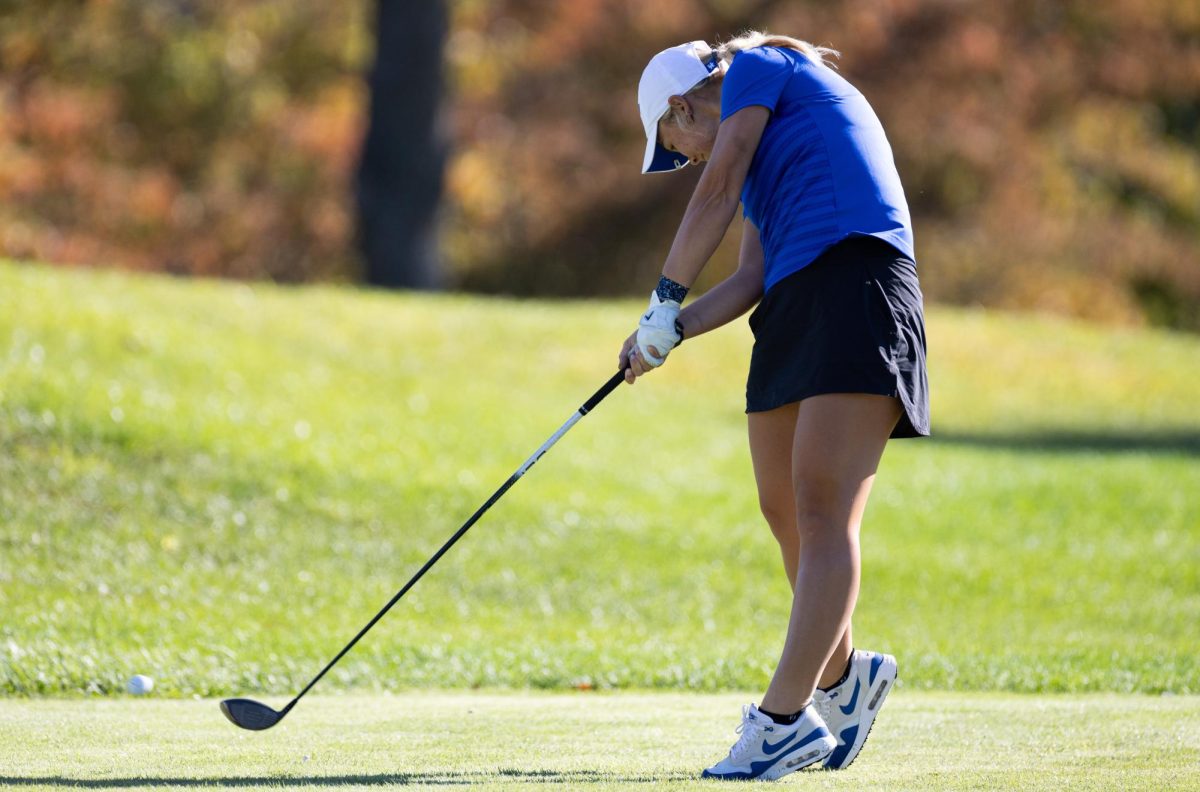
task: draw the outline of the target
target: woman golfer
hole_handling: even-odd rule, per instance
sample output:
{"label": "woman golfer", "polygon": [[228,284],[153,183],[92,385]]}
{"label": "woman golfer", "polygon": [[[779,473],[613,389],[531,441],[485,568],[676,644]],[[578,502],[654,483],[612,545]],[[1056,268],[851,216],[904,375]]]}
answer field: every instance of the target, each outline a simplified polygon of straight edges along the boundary
{"label": "woman golfer", "polygon": [[[862,95],[824,61],[836,52],[795,39],[752,32],[714,48],[699,40],[662,51],[651,60],[640,79],[638,102],[647,140],[643,173],[658,172],[706,162],[638,331],[625,342],[619,357],[629,383],[660,365],[679,342],[718,328],[759,304],[749,320],[755,338],[746,389],[750,449],[761,509],[781,549],[793,597],[786,639],[776,670],[760,704],[745,707],[737,743],[704,777],[774,779],[821,760],[826,768],[843,769],[855,759],[898,672],[894,656],[853,649],[851,618],[860,586],[859,526],[887,439],[929,434],[922,297],[915,268],[911,221],[888,141],[874,112]],[[745,220],[737,272],[682,309],[684,297],[722,238],[740,202]]]}

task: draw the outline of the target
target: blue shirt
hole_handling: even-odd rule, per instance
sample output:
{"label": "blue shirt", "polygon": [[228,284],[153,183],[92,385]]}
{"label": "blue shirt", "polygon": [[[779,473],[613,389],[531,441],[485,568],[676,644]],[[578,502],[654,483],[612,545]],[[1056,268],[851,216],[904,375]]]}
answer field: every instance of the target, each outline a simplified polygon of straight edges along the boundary
{"label": "blue shirt", "polygon": [[764,293],[780,280],[809,264],[826,248],[851,235],[871,235],[886,241],[915,261],[910,215],[889,144],[877,116],[861,93],[831,68],[816,64],[798,51],[773,47],[760,47],[737,53],[727,71],[722,87],[721,120],[748,106],[762,105],[772,112],[753,159],[742,192],[743,214],[759,229],[764,255]]}

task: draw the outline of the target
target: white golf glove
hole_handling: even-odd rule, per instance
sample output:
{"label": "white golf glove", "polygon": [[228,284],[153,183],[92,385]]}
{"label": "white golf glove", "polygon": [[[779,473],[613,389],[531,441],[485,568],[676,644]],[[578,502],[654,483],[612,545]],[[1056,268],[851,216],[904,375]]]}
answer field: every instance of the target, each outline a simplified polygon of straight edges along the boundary
{"label": "white golf glove", "polygon": [[[639,353],[645,362],[652,367],[658,367],[664,362],[669,352],[682,341],[682,337],[677,328],[677,321],[681,306],[679,302],[672,300],[661,300],[656,292],[652,292],[648,309],[639,322],[636,340],[636,345]],[[654,355],[649,347],[654,347],[660,355]]]}

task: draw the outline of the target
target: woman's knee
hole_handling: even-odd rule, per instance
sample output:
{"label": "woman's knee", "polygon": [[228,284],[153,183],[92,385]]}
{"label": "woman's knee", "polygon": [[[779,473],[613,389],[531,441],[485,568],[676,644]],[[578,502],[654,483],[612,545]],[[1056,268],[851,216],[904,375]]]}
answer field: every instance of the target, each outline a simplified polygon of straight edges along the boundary
{"label": "woman's knee", "polygon": [[857,526],[850,524],[849,515],[843,509],[827,508],[806,508],[804,504],[800,504],[797,510],[795,523],[797,535],[806,544],[822,547],[825,551],[832,551],[841,548],[851,548],[857,545]]}
{"label": "woman's knee", "polygon": [[850,535],[854,516],[854,506],[861,483],[843,480],[823,470],[797,471],[793,483],[793,506],[798,532],[805,538],[811,537],[815,540],[832,540]]}

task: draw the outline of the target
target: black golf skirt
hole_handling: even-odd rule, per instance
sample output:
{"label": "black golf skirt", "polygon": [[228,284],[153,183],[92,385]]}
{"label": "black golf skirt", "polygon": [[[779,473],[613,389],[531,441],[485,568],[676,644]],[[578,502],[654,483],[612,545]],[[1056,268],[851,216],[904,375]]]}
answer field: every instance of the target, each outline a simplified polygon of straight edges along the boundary
{"label": "black golf skirt", "polygon": [[885,241],[869,236],[851,236],[826,249],[814,262],[772,285],[748,320],[755,338],[747,384],[747,413],[766,411],[816,395],[834,393],[863,393],[897,397],[904,411],[891,436],[897,438],[929,435],[929,392],[925,360],[926,348],[922,297],[914,262]]}

